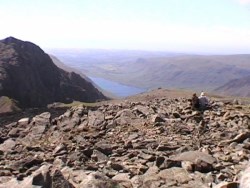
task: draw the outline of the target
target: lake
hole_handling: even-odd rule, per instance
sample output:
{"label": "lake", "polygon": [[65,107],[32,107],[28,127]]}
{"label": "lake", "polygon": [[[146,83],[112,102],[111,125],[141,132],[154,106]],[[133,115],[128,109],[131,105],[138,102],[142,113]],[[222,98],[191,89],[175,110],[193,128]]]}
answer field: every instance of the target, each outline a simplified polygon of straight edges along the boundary
{"label": "lake", "polygon": [[112,93],[116,96],[121,97],[125,97],[141,93],[146,91],[145,89],[133,87],[125,85],[102,78],[98,77],[92,77],[88,76],[93,82],[101,88],[107,91]]}

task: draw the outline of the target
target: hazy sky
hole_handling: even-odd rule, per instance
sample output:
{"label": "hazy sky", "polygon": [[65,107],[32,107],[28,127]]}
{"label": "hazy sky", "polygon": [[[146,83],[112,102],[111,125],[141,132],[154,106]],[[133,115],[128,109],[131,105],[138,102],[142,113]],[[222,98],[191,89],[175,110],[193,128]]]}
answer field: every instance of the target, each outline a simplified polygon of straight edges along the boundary
{"label": "hazy sky", "polygon": [[96,48],[161,50],[191,52],[240,53],[250,53],[250,0],[0,0],[0,39],[10,36],[33,42],[43,48]]}

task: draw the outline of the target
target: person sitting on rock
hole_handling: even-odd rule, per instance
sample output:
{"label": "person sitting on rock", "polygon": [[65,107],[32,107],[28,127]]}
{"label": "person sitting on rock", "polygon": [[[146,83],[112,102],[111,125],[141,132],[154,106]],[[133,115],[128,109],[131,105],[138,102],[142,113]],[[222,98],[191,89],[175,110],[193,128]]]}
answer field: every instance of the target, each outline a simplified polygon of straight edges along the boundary
{"label": "person sitting on rock", "polygon": [[199,110],[200,106],[199,102],[199,98],[197,97],[196,93],[194,93],[192,98],[191,101],[191,106],[192,110]]}
{"label": "person sitting on rock", "polygon": [[204,92],[201,92],[200,97],[199,95],[199,100],[200,110],[203,111],[209,109],[209,101]]}

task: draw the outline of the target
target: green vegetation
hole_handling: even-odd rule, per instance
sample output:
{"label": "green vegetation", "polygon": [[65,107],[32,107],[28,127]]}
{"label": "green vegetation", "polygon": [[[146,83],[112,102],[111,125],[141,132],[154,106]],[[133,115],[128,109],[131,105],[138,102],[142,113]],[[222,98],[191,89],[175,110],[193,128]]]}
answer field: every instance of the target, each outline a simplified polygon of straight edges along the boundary
{"label": "green vegetation", "polygon": [[8,98],[10,97],[3,96],[1,97],[0,98],[0,106],[7,105],[13,104],[12,103],[12,99]]}
{"label": "green vegetation", "polygon": [[0,99],[0,113],[12,112],[16,111],[20,111],[20,109],[17,105],[17,102],[14,100],[6,96],[1,96]]}
{"label": "green vegetation", "polygon": [[52,107],[52,106],[58,108],[69,108],[77,106],[83,106],[90,107],[94,107],[99,103],[91,103],[76,101],[71,102],[73,103],[67,103],[69,104],[63,103],[55,103],[51,105],[48,105]]}

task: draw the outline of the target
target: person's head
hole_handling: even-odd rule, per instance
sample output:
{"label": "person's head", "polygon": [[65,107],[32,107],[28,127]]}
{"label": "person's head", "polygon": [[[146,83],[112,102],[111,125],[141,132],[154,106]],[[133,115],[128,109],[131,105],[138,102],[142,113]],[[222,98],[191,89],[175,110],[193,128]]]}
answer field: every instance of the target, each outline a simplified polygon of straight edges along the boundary
{"label": "person's head", "polygon": [[195,92],[193,95],[193,97],[197,96]]}
{"label": "person's head", "polygon": [[200,96],[205,96],[205,92],[201,92]]}

